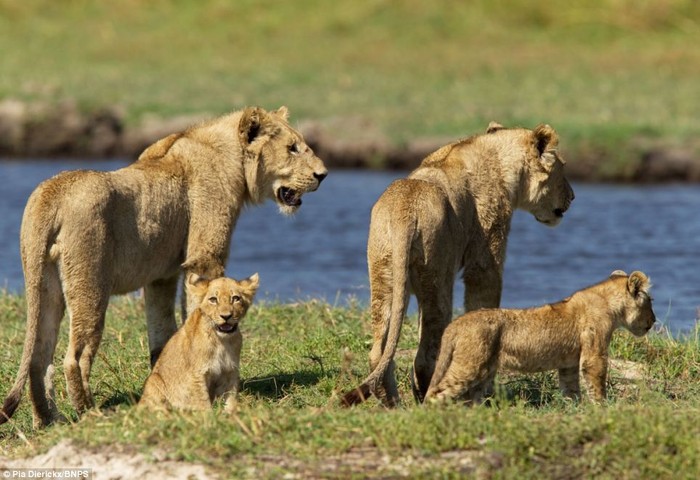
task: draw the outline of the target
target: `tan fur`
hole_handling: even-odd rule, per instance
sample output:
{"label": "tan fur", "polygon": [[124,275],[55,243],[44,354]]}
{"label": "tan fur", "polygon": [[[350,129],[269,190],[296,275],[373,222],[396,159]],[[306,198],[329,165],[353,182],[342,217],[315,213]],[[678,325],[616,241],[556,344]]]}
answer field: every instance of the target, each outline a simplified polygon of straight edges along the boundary
{"label": "tan fur", "polygon": [[[191,274],[186,283],[188,294],[200,303],[184,324],[168,341],[147,380],[139,404],[153,408],[158,407],[192,410],[209,409],[215,399],[223,397],[226,402],[226,410],[233,409],[239,389],[240,355],[242,344],[240,322],[245,315],[253,299],[259,283],[257,274],[240,282],[224,277],[209,281]],[[222,325],[235,329],[229,333],[220,331]]]}
{"label": "tan fur", "polygon": [[492,383],[499,368],[520,372],[531,373],[556,369],[559,373],[560,387],[564,395],[574,398],[580,397],[579,372],[583,374],[586,384],[588,397],[597,402],[605,400],[609,344],[614,330],[623,327],[638,336],[644,335],[653,325],[655,318],[649,293],[650,282],[644,273],[636,271],[628,276],[617,270],[605,281],[577,292],[562,302],[529,309],[485,309],[463,315],[450,324],[445,330],[434,374],[425,400],[438,400],[462,398],[468,403],[479,402]]}
{"label": "tan fur", "polygon": [[450,321],[453,306],[452,295],[455,276],[462,269],[465,286],[464,310],[499,306],[507,239],[513,211],[518,208],[531,212],[539,221],[551,226],[557,225],[575,196],[563,173],[563,162],[557,154],[558,136],[551,127],[542,124],[534,130],[506,128],[491,122],[486,133],[443,147],[424,159],[421,165],[406,178],[393,182],[377,201],[372,210],[368,244],[368,260],[374,342],[370,355],[370,373],[361,386],[345,395],[342,404],[349,405],[361,402],[370,394],[376,394],[385,405],[392,406],[398,402],[398,393],[393,373],[393,359],[410,292],[415,293],[419,306],[420,340],[414,364],[414,394],[421,401],[428,387],[442,333]]}
{"label": "tan fur", "polygon": [[29,198],[22,222],[20,244],[25,280],[28,315],[27,332],[18,376],[0,412],[0,423],[4,423],[18,405],[28,376],[36,425],[45,425],[60,417],[48,385],[60,322],[67,306],[70,317],[70,340],[64,364],[69,396],[78,413],[93,405],[88,381],[92,362],[100,343],[109,296],[144,288],[152,364],[176,328],[174,305],[179,275],[183,269],[212,279],[224,274],[232,232],[243,206],[274,198],[283,213],[293,213],[301,203],[301,194],[316,190],[328,171],[287,121],[286,107],[272,112],[253,107],[215,119],[162,139],[146,149],[134,164],[113,172],[75,171],[62,173],[42,183]]}

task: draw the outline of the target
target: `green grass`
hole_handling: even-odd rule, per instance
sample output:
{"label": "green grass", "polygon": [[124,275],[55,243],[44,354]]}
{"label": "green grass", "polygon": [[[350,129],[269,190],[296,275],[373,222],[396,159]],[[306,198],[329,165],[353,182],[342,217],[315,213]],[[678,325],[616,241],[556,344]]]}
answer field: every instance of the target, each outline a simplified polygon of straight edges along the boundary
{"label": "green grass", "polygon": [[700,49],[691,46],[700,44],[700,4],[691,0],[601,0],[584,5],[560,0],[546,2],[477,0],[468,2],[406,0],[399,2],[297,0],[293,2],[208,0],[98,1],[0,0],[0,96],[36,100],[75,99],[85,110],[113,104],[123,106],[129,122],[138,122],[146,113],[167,116],[192,112],[223,113],[252,103],[274,108],[283,103],[290,107],[294,121],[358,114],[370,119],[394,141],[401,142],[419,135],[461,136],[483,130],[489,121],[529,126],[546,121],[559,130],[570,149],[591,146],[611,149],[633,146],[637,138],[662,138],[670,144],[692,144],[700,132],[697,114]]}
{"label": "green grass", "polygon": [[[90,382],[99,407],[77,420],[66,398],[60,365],[66,344],[66,324],[58,347],[56,384],[59,408],[75,422],[38,431],[32,430],[29,400],[25,397],[13,420],[0,428],[0,454],[14,456],[34,455],[67,438],[82,446],[143,452],[149,457],[158,449],[168,458],[200,462],[228,477],[248,473],[251,478],[275,478],[287,471],[319,476],[332,463],[338,476],[376,477],[397,472],[359,462],[350,466],[338,460],[359,451],[364,462],[387,455],[403,465],[400,471],[415,476],[460,476],[460,472],[485,473],[501,478],[574,478],[600,476],[607,478],[691,478],[700,468],[700,340],[697,329],[689,336],[677,340],[661,332],[639,339],[624,332],[615,334],[610,357],[637,362],[643,379],[631,382],[614,369],[609,382],[609,400],[604,407],[571,403],[559,395],[554,374],[500,377],[499,395],[490,407],[465,408],[457,405],[443,407],[415,405],[411,398],[408,376],[412,351],[417,343],[415,317],[406,322],[398,356],[398,375],[403,406],[393,411],[383,409],[373,400],[351,410],[339,408],[337,394],[356,385],[367,372],[367,355],[371,341],[368,312],[361,304],[340,308],[313,301],[293,305],[255,304],[244,321],[244,346],[242,356],[242,391],[238,413],[227,417],[218,406],[212,413],[146,413],[133,407],[148,373],[148,353],[142,299],[135,297],[114,298],[108,312],[105,334]],[[4,325],[0,333],[0,395],[4,394],[14,380],[24,337],[24,298],[7,293],[0,296],[0,316]],[[471,470],[462,470],[450,455],[467,456],[473,460]]]}

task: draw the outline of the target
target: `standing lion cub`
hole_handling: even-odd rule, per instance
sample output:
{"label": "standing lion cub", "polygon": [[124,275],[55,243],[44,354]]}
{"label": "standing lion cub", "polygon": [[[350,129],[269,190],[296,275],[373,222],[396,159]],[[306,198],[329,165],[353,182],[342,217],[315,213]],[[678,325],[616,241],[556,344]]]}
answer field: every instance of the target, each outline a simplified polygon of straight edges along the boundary
{"label": "standing lion cub", "polygon": [[245,280],[239,281],[223,277],[209,281],[194,274],[188,275],[186,283],[188,294],[198,302],[198,306],[188,318],[184,324],[166,344],[145,384],[140,404],[149,407],[170,407],[178,409],[197,410],[209,409],[216,398],[225,397],[227,411],[233,407],[239,388],[239,370],[242,339],[239,324],[251,304],[259,284],[258,273]]}
{"label": "standing lion cub", "polygon": [[636,271],[629,275],[615,270],[607,280],[577,292],[561,302],[528,309],[485,309],[465,314],[450,324],[444,332],[435,370],[425,400],[436,400],[462,398],[468,403],[481,401],[484,391],[489,389],[499,368],[528,373],[558,369],[560,388],[565,396],[576,398],[580,397],[579,370],[586,381],[588,396],[597,403],[605,399],[609,344],[614,330],[622,326],[638,337],[646,334],[656,320],[649,295],[650,281],[644,273]]}

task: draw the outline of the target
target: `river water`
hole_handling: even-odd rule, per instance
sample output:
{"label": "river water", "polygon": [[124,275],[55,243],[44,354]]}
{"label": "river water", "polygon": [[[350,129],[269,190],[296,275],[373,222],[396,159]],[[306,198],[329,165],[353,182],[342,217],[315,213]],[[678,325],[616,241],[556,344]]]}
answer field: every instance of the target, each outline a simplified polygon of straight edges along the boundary
{"label": "river water", "polygon": [[[700,306],[700,188],[694,185],[630,186],[575,184],[576,199],[558,227],[550,228],[537,223],[531,215],[518,211],[514,217],[508,247],[502,302],[503,307],[527,307],[560,300],[574,291],[604,279],[614,270],[642,270],[652,278],[655,311],[659,322],[674,333],[689,331],[695,324]],[[304,204],[294,217],[281,216],[272,202],[245,210],[235,230],[227,274],[238,279],[259,271],[261,283],[258,299],[286,302],[319,298],[334,304],[345,304],[351,297],[366,304],[369,296],[365,254],[370,208],[391,181],[406,173],[357,171],[332,171],[319,190],[304,197]],[[0,165],[0,286],[19,293],[23,287],[18,241],[22,212],[28,196],[38,183],[62,170],[84,168],[111,170],[126,165],[126,161],[115,160],[95,162],[3,160]],[[457,281],[454,307],[460,311],[463,290]]]}

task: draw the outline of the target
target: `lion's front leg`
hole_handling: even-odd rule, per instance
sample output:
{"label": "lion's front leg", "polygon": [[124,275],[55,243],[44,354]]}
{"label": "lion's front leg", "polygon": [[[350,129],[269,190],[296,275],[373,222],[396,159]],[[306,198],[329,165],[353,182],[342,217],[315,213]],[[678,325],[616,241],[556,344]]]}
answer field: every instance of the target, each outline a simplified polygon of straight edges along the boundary
{"label": "lion's front leg", "polygon": [[582,347],[579,367],[585,382],[586,389],[589,399],[595,402],[601,402],[605,400],[606,396],[606,385],[608,361],[607,354],[607,343],[606,339],[601,339],[592,328],[582,333],[581,339]]}
{"label": "lion's front leg", "polygon": [[166,343],[177,330],[177,326],[175,318],[175,303],[178,281],[178,275],[168,279],[158,280],[145,286],[144,291],[151,366],[153,367],[157,359]]}
{"label": "lion's front leg", "polygon": [[605,400],[606,396],[607,360],[598,356],[585,359],[582,356],[581,365],[581,370],[586,381],[586,388],[589,398],[595,402],[601,402]]}
{"label": "lion's front leg", "polygon": [[[228,257],[231,235],[237,219],[240,206],[231,207],[229,199],[223,201],[211,196],[211,192],[200,192],[192,203],[191,208],[191,218],[189,227],[185,261],[182,266],[185,271],[185,275],[192,273],[211,280],[223,276],[225,272],[225,265]],[[187,317],[196,307],[197,301],[187,299]]]}
{"label": "lion's front leg", "polygon": [[204,378],[192,379],[192,382],[178,399],[178,404],[174,404],[174,407],[189,410],[210,410],[212,406],[212,401],[207,383]]}
{"label": "lion's front leg", "polygon": [[224,401],[224,413],[231,414],[236,412],[238,404],[238,396],[240,388],[240,380],[238,370],[236,370],[233,375],[231,388],[227,391],[223,393],[222,397]]}

